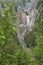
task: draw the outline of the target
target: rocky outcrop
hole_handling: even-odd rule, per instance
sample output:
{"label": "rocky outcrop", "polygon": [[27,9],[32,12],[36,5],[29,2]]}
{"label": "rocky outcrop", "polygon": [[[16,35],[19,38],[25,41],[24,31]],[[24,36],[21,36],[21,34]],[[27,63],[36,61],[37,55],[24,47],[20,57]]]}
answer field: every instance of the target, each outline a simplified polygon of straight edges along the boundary
{"label": "rocky outcrop", "polygon": [[[17,17],[18,15],[18,19],[17,23],[18,21],[17,26],[18,24],[17,29],[17,35],[19,40],[21,44],[24,49],[27,49],[26,44],[24,40],[24,38],[27,34],[33,30],[35,22],[36,17],[38,13],[38,10],[36,8],[35,9],[36,5],[36,4],[33,3],[33,1],[32,0],[31,1],[30,3],[33,5],[34,4],[35,5],[35,6],[34,8],[34,6],[33,6],[30,12],[26,10],[27,11],[23,10],[25,11],[18,10],[21,12],[18,12]],[[37,1],[35,0],[34,1],[34,2],[39,3],[37,2],[39,1],[35,2]],[[29,15],[26,14],[27,12],[28,14]],[[30,6],[30,5],[29,4],[29,6]],[[28,8],[29,8],[29,7],[28,6]]]}

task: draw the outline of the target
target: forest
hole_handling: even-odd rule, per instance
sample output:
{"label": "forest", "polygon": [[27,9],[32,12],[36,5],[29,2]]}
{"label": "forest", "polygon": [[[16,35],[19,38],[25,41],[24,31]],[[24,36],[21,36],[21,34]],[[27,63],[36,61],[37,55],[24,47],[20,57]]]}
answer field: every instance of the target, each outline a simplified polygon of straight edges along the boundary
{"label": "forest", "polygon": [[[24,39],[26,46],[27,49],[24,49],[22,46],[23,43],[21,44],[17,34],[19,32],[17,31],[16,31],[18,26],[17,23],[18,25],[17,20],[18,22],[18,17],[16,16],[17,8],[20,4],[23,9],[24,9],[25,4],[28,2],[29,2],[31,1],[29,0],[0,0],[0,65],[43,65],[43,0],[39,0],[37,5],[36,8],[38,11],[38,13],[35,19],[35,22],[33,30],[31,32],[27,32],[29,33],[25,36],[24,35]],[[35,0],[31,0],[33,3],[34,1]],[[28,14],[27,11],[26,14]]]}

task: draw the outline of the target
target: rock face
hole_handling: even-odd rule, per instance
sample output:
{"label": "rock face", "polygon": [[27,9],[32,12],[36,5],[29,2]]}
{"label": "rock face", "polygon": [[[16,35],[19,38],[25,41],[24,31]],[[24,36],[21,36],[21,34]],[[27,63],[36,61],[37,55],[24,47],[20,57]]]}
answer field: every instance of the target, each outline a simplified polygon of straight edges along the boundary
{"label": "rock face", "polygon": [[[22,10],[19,10],[19,11],[17,15],[18,16],[18,21],[17,21],[18,22],[17,25],[19,26],[17,27],[17,35],[18,35],[18,38],[22,46],[25,49],[26,48],[26,43],[25,44],[24,37],[25,35],[27,35],[28,33],[31,32],[33,29],[34,28],[35,19],[38,13],[37,9],[34,8],[34,5],[31,11],[29,12],[30,9],[30,5],[32,7],[33,3],[32,3],[33,1],[31,0],[31,2],[30,3],[28,3],[28,6],[29,6],[27,9],[28,11],[26,11],[27,13],[30,13],[28,15],[25,13],[25,11]],[[34,2],[36,2],[36,0],[34,0]],[[31,3],[31,4],[30,4]],[[32,4],[32,5],[31,5]],[[28,9],[29,9],[29,10]]]}
{"label": "rock face", "polygon": [[[18,20],[17,35],[18,35],[18,38],[24,49],[26,47],[26,45],[24,40],[24,36],[27,35],[29,32],[31,32],[33,29],[34,28],[35,19],[38,12],[37,12],[37,10],[35,9],[31,11],[31,14],[30,15],[27,15],[26,14],[24,15],[24,13],[23,12],[21,16],[22,16],[22,20],[20,19]],[[25,15],[26,15],[26,16]],[[19,18],[20,18],[20,17]]]}

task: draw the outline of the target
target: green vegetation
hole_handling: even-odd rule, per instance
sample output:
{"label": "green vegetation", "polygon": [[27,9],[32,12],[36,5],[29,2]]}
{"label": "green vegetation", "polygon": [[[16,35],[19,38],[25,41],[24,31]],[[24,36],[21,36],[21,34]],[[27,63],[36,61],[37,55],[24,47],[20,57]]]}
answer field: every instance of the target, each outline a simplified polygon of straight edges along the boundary
{"label": "green vegetation", "polygon": [[35,59],[35,62],[39,64],[35,64],[38,65],[43,65],[43,8],[41,8],[39,12],[40,13],[39,16],[38,20],[36,21],[35,26],[32,32],[28,34],[25,38],[25,41],[28,47],[30,47],[30,49],[31,49]]}
{"label": "green vegetation", "polygon": [[16,32],[15,30],[16,26],[13,21],[18,18],[14,16],[15,12],[13,14],[12,8],[14,4],[12,3],[7,3],[6,7],[4,9],[3,7],[1,11],[0,9],[0,65],[26,65],[27,64],[28,65],[29,63],[29,59],[26,52],[22,49],[22,47],[19,42],[17,37]]}
{"label": "green vegetation", "polygon": [[26,44],[27,42],[27,47],[31,48],[30,49],[30,51],[25,51],[20,44],[20,42],[18,40],[15,28],[16,28],[17,24],[16,26],[13,21],[17,19],[18,18],[14,16],[15,12],[13,12],[13,9],[12,11],[14,4],[10,2],[11,3],[7,3],[6,7],[1,10],[0,11],[0,65],[43,65],[43,8],[41,8],[39,12],[40,12],[39,18],[38,19],[35,24],[33,31],[26,36],[25,39]]}

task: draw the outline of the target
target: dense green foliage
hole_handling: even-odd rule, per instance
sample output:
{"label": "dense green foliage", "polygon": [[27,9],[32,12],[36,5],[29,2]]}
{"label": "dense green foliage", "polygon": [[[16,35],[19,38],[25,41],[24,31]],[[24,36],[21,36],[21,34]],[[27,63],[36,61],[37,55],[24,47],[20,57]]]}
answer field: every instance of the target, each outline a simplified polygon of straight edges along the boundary
{"label": "dense green foliage", "polygon": [[14,4],[12,3],[7,3],[6,7],[4,9],[3,7],[1,11],[0,9],[0,65],[43,65],[43,6],[40,10],[39,13],[40,13],[38,18],[35,24],[33,31],[26,36],[25,39],[26,44],[27,42],[27,48],[28,46],[29,48],[31,49],[26,51],[22,49],[22,46],[21,46],[19,41],[18,40],[15,28],[16,28],[16,26],[13,21],[18,18],[14,16],[15,12],[12,11]]}

